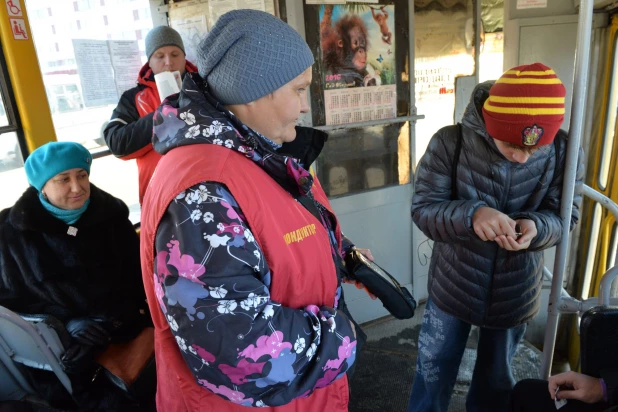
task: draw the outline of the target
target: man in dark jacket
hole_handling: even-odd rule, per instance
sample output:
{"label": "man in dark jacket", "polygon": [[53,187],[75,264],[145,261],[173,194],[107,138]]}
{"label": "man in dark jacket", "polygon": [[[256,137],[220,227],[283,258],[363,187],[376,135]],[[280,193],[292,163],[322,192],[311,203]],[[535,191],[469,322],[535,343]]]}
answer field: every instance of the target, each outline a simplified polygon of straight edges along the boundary
{"label": "man in dark jacket", "polygon": [[[508,405],[508,396],[514,384],[510,364],[516,348],[524,333],[526,323],[538,313],[543,269],[543,251],[559,243],[562,229],[559,214],[567,142],[566,133],[558,129],[563,121],[565,88],[552,70],[537,63],[508,70],[499,80],[478,85],[465,112],[460,136],[457,125],[445,127],[435,134],[418,166],[412,209],[413,222],[435,243],[429,271],[429,295],[419,338],[418,363],[408,411],[446,411],[471,326],[480,326],[476,364],[467,401],[467,411],[504,411]],[[578,221],[584,165],[580,161],[571,222],[571,229]]]}
{"label": "man in dark jacket", "polygon": [[145,45],[148,62],[140,69],[137,86],[124,92],[108,123],[103,132],[106,143],[113,154],[123,160],[129,160],[136,159],[138,168],[139,188],[139,202],[141,203],[149,181],[161,156],[153,150],[152,142],[153,112],[159,106],[161,101],[154,78],[155,75],[167,71],[171,72],[179,71],[182,76],[186,72],[196,72],[197,68],[185,59],[185,52],[183,42],[178,32],[168,26],[159,26],[151,30],[146,37]]}

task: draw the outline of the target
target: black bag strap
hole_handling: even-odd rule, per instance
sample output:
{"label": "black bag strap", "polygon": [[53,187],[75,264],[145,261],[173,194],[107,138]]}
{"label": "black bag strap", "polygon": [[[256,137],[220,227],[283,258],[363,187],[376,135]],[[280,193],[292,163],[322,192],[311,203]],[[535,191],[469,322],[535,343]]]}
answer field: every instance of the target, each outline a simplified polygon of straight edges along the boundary
{"label": "black bag strap", "polygon": [[297,199],[301,205],[305,207],[319,222],[322,222],[322,217],[317,207],[313,198],[307,195],[302,195],[297,198]]}
{"label": "black bag strap", "polygon": [[462,134],[462,127],[461,123],[457,123],[457,137],[456,146],[454,154],[454,158],[452,170],[451,183],[452,184],[451,197],[452,200],[458,200],[457,181],[457,172],[460,154],[462,146],[463,135]]}

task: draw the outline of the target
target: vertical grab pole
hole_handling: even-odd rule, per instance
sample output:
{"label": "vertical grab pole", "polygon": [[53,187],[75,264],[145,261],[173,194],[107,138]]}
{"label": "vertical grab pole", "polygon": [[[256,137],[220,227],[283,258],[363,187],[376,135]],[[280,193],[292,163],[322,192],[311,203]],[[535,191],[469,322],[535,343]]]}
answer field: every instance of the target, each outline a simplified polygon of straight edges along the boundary
{"label": "vertical grab pole", "polygon": [[475,64],[475,84],[480,84],[480,56],[481,36],[482,20],[481,15],[482,7],[481,0],[474,0],[473,4],[474,16],[473,23],[474,31],[474,42]]}
{"label": "vertical grab pole", "polygon": [[588,78],[587,70],[589,66],[593,8],[593,0],[580,0],[580,4],[576,50],[574,80],[573,94],[564,179],[560,210],[562,225],[562,236],[557,248],[548,308],[548,318],[545,336],[540,372],[540,379],[547,379],[551,369],[559,318],[559,306],[569,243],[570,224],[579,150],[582,131],[584,126],[584,116],[586,101]]}

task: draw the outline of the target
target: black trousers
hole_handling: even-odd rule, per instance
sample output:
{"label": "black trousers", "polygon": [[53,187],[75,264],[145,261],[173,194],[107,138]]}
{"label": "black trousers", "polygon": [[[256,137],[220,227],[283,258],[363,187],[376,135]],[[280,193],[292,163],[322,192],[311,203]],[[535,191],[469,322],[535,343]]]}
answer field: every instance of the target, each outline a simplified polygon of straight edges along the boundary
{"label": "black trousers", "polygon": [[[517,383],[512,392],[511,396],[509,412],[545,412],[556,411],[554,400],[551,399],[548,388],[548,381],[540,380],[527,379]],[[600,412],[605,410],[609,407],[606,403],[588,404],[580,401],[572,400],[568,400],[567,404],[558,410],[561,412]]]}

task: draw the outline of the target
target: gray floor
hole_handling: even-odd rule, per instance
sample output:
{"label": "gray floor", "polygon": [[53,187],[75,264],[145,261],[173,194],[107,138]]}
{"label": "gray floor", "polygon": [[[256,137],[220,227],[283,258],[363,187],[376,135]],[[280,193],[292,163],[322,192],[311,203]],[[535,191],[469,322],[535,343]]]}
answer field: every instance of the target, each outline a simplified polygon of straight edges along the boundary
{"label": "gray floor", "polygon": [[[420,304],[413,319],[403,321],[392,318],[386,318],[362,326],[368,337],[368,342],[361,352],[355,372],[351,382],[351,393],[350,412],[405,412],[414,376],[417,351],[417,342],[424,306]],[[476,356],[477,330],[473,329],[470,335],[459,372],[450,407],[448,412],[465,412],[465,398],[469,387]],[[540,351],[523,341],[518,348],[513,365],[515,379],[536,378],[540,363]]]}

